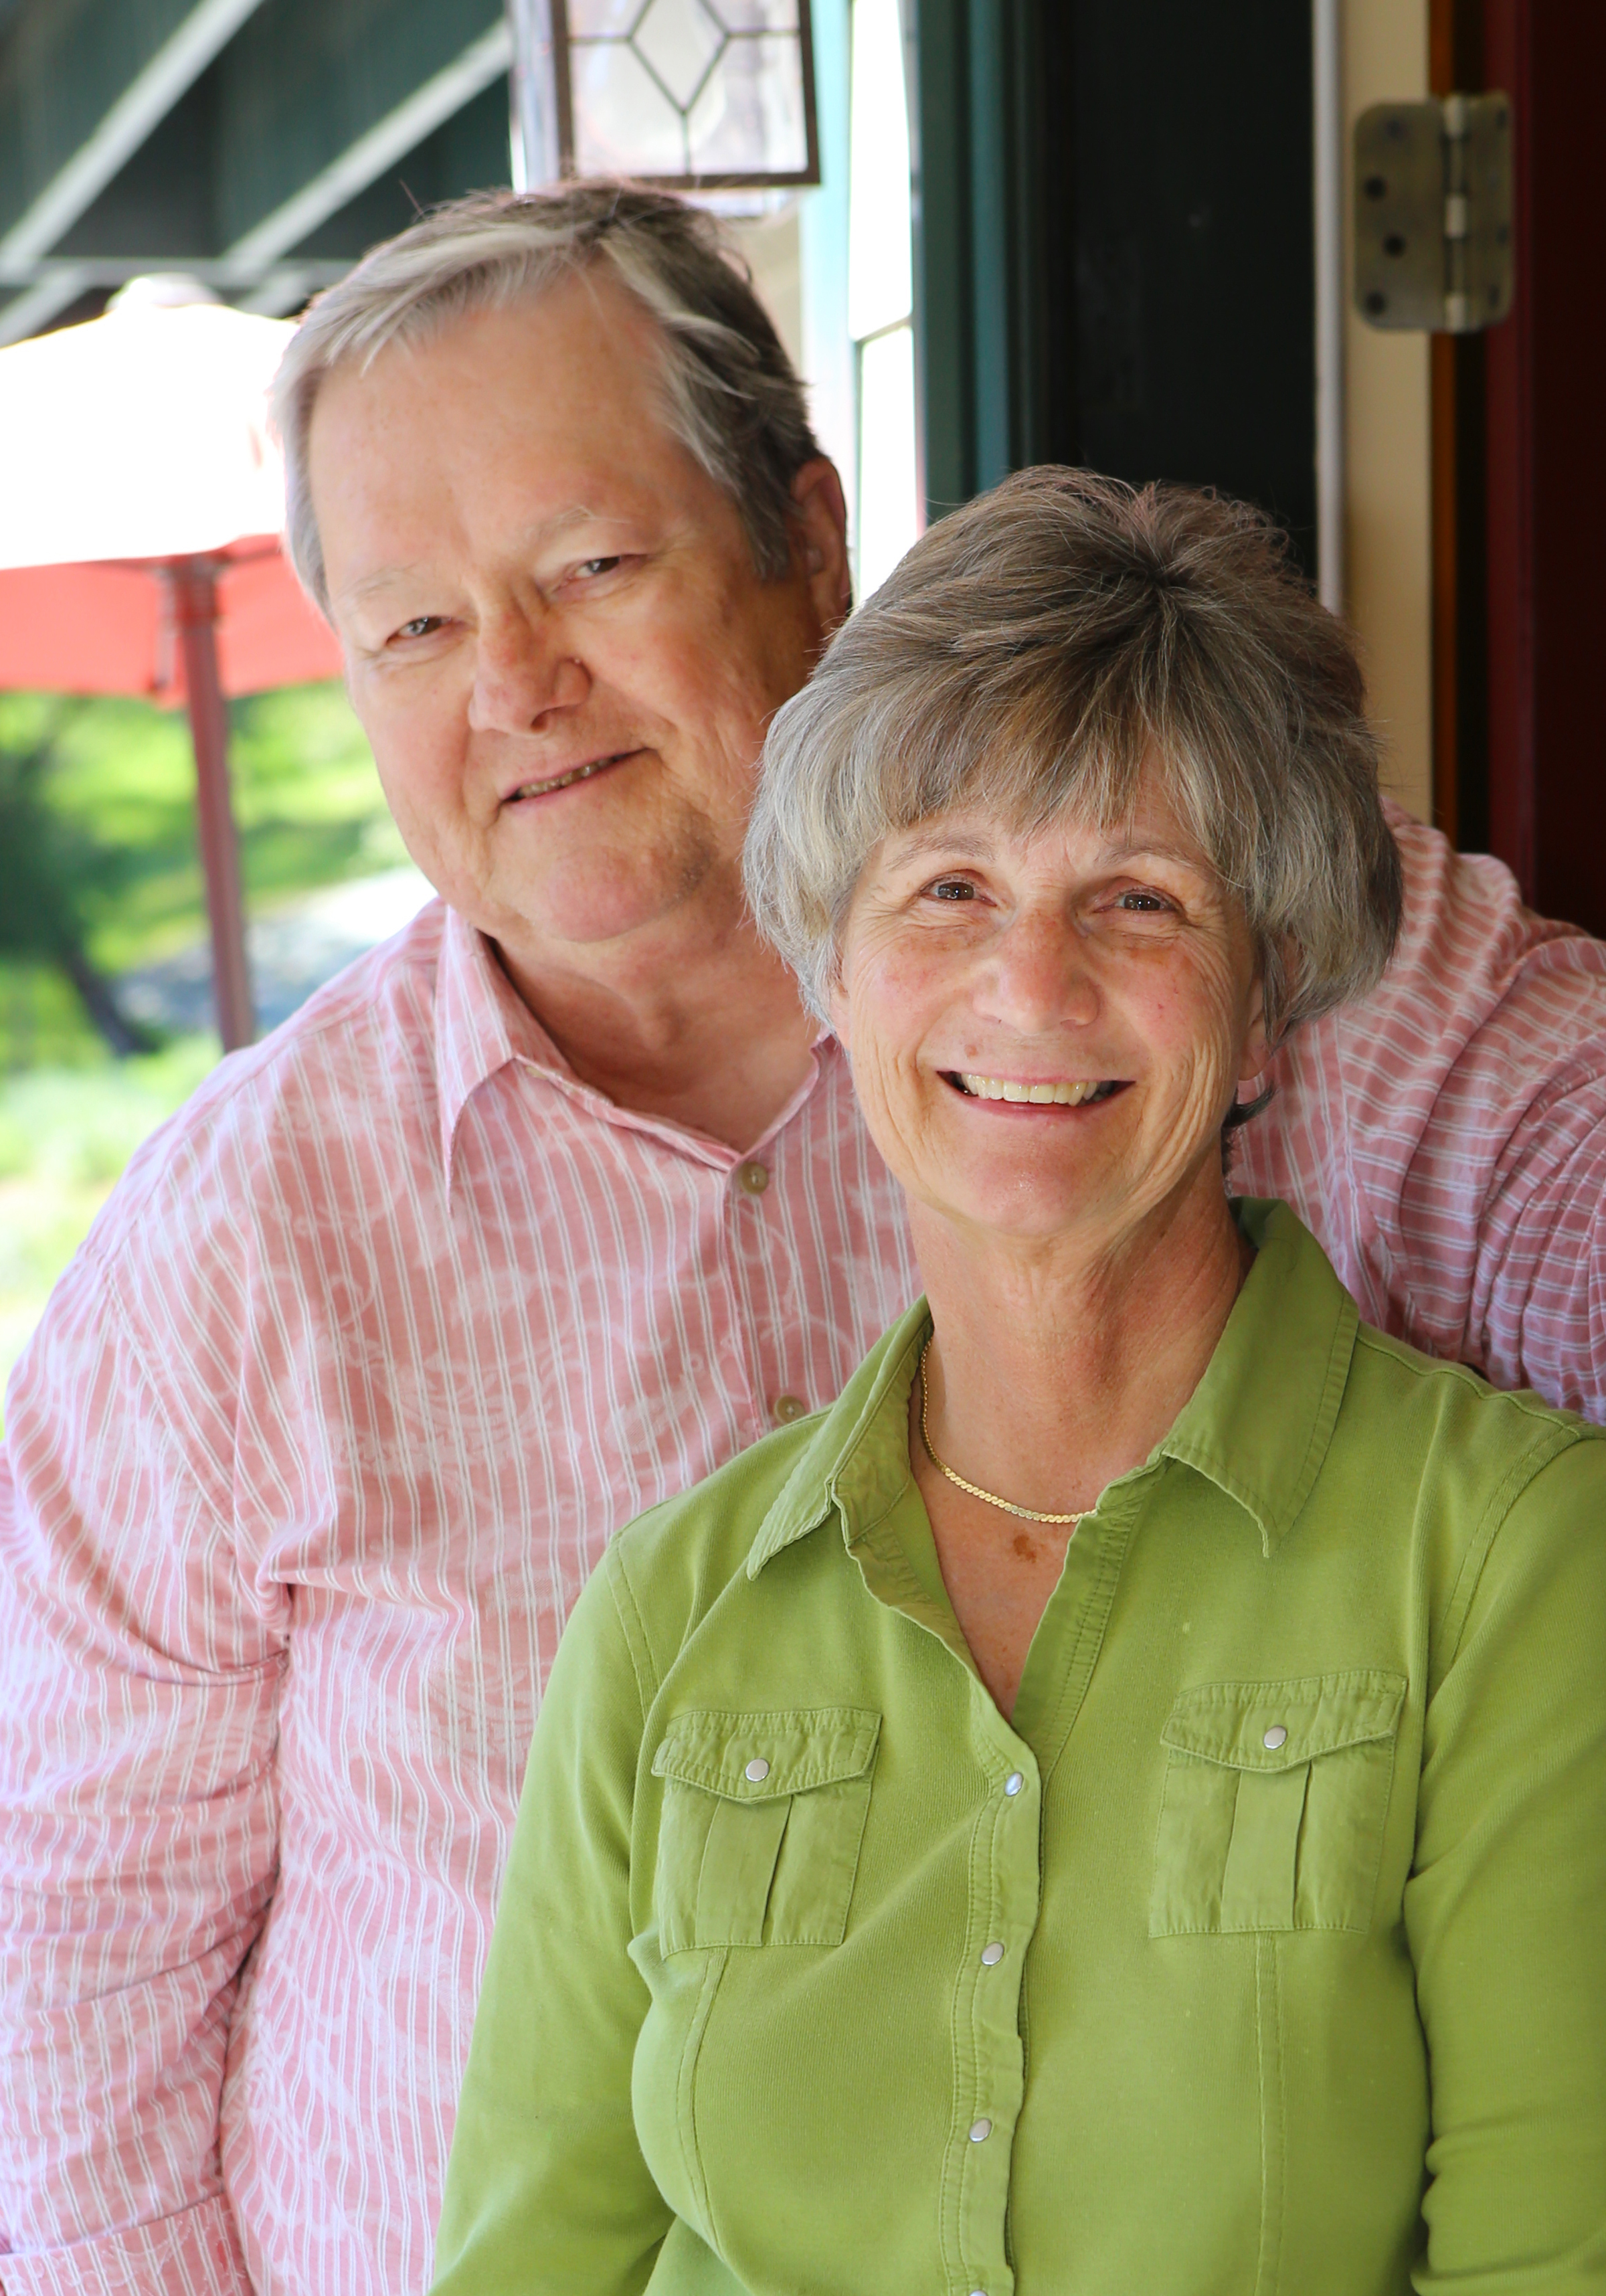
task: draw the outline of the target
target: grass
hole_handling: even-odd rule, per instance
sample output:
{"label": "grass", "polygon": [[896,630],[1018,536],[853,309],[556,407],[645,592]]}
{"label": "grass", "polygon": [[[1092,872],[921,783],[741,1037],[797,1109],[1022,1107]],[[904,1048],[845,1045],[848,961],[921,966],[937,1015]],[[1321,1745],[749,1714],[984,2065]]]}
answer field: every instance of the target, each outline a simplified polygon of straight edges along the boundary
{"label": "grass", "polygon": [[[53,966],[18,958],[0,963],[0,1380],[8,1375],[53,1288],[137,1144],[188,1097],[218,1057],[215,1038],[186,1037],[148,1057],[114,1062],[86,1017],[73,989]],[[64,702],[57,696],[0,694],[0,747],[27,748],[54,729],[46,800],[65,824],[117,857],[102,885],[86,895],[91,958],[111,976],[158,961],[207,935],[204,887],[196,851],[193,766],[186,719],[134,699]],[[365,740],[338,685],[284,689],[231,705],[231,769],[248,906],[258,912],[315,889],[394,866],[406,857],[384,802]]]}

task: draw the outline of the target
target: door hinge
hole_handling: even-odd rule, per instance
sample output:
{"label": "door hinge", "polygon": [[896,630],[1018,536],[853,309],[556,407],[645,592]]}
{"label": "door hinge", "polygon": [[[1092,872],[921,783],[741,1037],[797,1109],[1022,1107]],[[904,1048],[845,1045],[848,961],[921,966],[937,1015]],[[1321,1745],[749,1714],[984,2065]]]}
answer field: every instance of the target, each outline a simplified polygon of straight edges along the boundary
{"label": "door hinge", "polygon": [[1496,324],[1510,312],[1513,293],[1512,106],[1505,94],[1456,94],[1421,102],[1375,104],[1359,115],[1355,127],[1355,301],[1362,316],[1375,328],[1465,333]]}

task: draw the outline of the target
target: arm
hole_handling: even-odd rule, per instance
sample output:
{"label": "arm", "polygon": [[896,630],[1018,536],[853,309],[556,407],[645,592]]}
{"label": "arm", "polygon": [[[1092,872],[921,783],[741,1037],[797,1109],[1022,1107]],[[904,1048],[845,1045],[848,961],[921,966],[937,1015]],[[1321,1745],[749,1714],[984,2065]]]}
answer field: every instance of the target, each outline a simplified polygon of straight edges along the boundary
{"label": "arm", "polygon": [[1551,1461],[1518,1497],[1482,1558],[1469,1557],[1451,1610],[1448,1664],[1430,1698],[1425,1726],[1415,1870],[1405,1891],[1405,1920],[1430,2057],[1433,2127],[1423,2210],[1430,2238],[1417,2287],[1490,2296],[1514,2289],[1564,2296],[1600,2288],[1606,2266],[1606,1701],[1601,1693],[1601,1652],[1606,1646],[1606,1445],[1584,1440]]}
{"label": "arm", "polygon": [[672,2216],[641,2157],[631,2108],[632,2057],[649,2004],[646,1988],[629,1957],[632,1811],[646,1698],[637,1671],[613,1591],[619,1563],[611,1550],[579,1601],[561,1643],[537,1725],[478,2012],[448,2169],[438,2244],[436,2296],[633,2296],[645,2287]]}
{"label": "arm", "polygon": [[1302,1029],[1278,1057],[1276,1101],[1241,1136],[1234,1185],[1289,1199],[1318,1235],[1367,1318],[1438,1356],[1471,1362],[1499,1386],[1535,1385],[1549,1400],[1606,1420],[1606,945],[1524,910],[1510,873],[1489,858],[1456,855],[1440,835],[1390,810],[1406,873],[1405,918],[1399,947],[1382,984],[1370,997]]}
{"label": "arm", "polygon": [[241,1598],[224,1501],[181,1442],[160,1378],[184,1382],[137,1342],[92,1248],[64,1278],[12,1386],[0,1493],[0,2287],[7,2295],[247,2296],[248,2280],[219,2173],[217,2111],[240,1965],[260,1930],[274,1874],[276,1842],[271,1770],[282,1645],[272,1624]]}

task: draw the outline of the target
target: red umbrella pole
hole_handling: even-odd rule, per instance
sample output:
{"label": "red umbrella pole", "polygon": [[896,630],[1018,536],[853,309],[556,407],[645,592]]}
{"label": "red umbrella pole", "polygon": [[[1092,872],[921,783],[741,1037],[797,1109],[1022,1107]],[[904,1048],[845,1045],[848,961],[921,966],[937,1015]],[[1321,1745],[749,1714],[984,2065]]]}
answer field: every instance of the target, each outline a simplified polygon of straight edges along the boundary
{"label": "red umbrella pole", "polygon": [[225,1052],[237,1050],[255,1040],[255,1022],[245,942],[245,925],[238,845],[230,798],[227,713],[219,677],[216,638],[217,607],[215,570],[210,561],[194,557],[172,561],[164,570],[170,586],[176,636],[182,654],[197,775],[199,844],[205,881],[213,951],[215,1006]]}

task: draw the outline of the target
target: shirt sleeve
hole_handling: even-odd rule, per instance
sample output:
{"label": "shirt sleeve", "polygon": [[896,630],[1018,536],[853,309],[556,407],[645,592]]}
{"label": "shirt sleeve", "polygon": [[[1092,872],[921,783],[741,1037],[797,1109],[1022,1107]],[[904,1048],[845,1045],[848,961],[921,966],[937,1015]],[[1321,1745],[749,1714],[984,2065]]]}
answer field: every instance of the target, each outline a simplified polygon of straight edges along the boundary
{"label": "shirt sleeve", "polygon": [[640,2152],[632,2112],[632,2061],[650,1996],[629,1956],[632,1812],[646,1701],[614,1590],[617,1565],[611,1551],[581,1596],[561,1644],[537,1723],[476,2020],[448,2167],[437,2250],[437,2296],[635,2296],[646,2285],[673,2218]]}
{"label": "shirt sleeve", "polygon": [[1601,2287],[1606,2249],[1606,1707],[1601,1690],[1601,1653],[1606,1647],[1606,1445],[1576,1441],[1531,1479],[1480,1558],[1470,1555],[1448,1622],[1454,1656],[1430,1696],[1426,1718],[1415,1866],[1405,1895],[1405,1919],[1431,2068],[1431,2132],[1423,2210],[1430,2243],[1413,2284],[1423,2292],[1454,2288],[1458,2296],[1573,2295]]}
{"label": "shirt sleeve", "polygon": [[1298,1032],[1277,1059],[1274,1103],[1239,1136],[1233,1185],[1289,1200],[1319,1237],[1368,1320],[1441,1357],[1468,1361],[1501,1387],[1533,1386],[1552,1402],[1606,1421],[1606,944],[1524,909],[1511,873],[1491,858],[1457,855],[1440,834],[1390,809],[1405,872],[1405,915],[1397,953],[1377,991]]}
{"label": "shirt sleeve", "polygon": [[247,2296],[250,2284],[219,2172],[219,2102],[240,1971],[263,1923],[277,1855],[273,1773],[282,1642],[272,1620],[241,1596],[227,1516],[175,1431],[176,1402],[123,1311],[115,1281],[87,1250],[63,1279],[12,1386],[5,1457],[0,1467],[0,2287],[7,2295]]}

